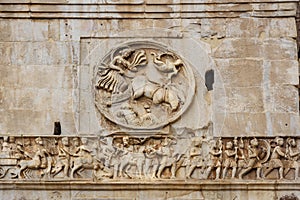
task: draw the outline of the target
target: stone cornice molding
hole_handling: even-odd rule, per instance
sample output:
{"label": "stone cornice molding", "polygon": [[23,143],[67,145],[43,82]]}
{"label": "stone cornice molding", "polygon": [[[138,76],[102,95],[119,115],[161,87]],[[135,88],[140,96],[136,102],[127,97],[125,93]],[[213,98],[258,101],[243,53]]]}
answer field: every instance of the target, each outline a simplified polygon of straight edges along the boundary
{"label": "stone cornice molding", "polygon": [[274,0],[266,0],[262,1],[256,0],[233,1],[229,0],[223,1],[217,0],[213,2],[207,2],[195,3],[195,1],[158,1],[154,0],[148,1],[139,0],[131,1],[105,1],[97,3],[93,1],[69,1],[67,2],[62,0],[56,1],[47,1],[47,2],[39,0],[31,1],[25,1],[15,0],[11,1],[7,0],[0,1],[0,18],[52,18],[101,19],[161,19],[214,18],[228,18],[251,17],[295,17],[296,15],[297,5],[298,1]]}

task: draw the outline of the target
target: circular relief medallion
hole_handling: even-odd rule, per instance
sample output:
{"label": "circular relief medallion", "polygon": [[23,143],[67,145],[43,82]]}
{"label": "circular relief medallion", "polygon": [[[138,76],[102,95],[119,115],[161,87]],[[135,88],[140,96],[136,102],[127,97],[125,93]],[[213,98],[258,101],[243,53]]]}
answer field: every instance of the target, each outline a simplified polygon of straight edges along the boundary
{"label": "circular relief medallion", "polygon": [[160,128],[172,122],[180,117],[190,104],[194,95],[195,87],[195,82],[192,70],[182,58],[174,52],[169,50],[164,46],[153,42],[137,41],[138,42],[127,43],[111,51],[101,60],[101,64],[97,66],[95,77],[95,103],[97,110],[109,120],[123,127],[134,129],[155,129]]}

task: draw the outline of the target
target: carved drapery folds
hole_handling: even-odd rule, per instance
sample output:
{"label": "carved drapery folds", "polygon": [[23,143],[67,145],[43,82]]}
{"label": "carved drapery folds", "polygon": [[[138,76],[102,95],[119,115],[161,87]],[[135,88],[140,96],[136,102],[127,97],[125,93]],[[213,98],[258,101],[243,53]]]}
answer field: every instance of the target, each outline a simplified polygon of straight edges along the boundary
{"label": "carved drapery folds", "polygon": [[187,180],[213,180],[220,181],[228,179],[253,180],[261,179],[268,180],[295,180],[299,178],[299,138],[293,137],[259,138],[250,137],[244,138],[223,138],[191,137],[176,139],[172,136],[163,136],[141,137],[119,135],[105,138],[87,137],[22,137],[7,136],[0,138],[1,149],[0,158],[0,179],[5,180],[18,179],[22,180],[29,179],[58,180],[62,179],[100,181],[114,181],[130,179],[135,179],[143,181],[154,181],[162,179]]}
{"label": "carved drapery folds", "polygon": [[[122,127],[126,129],[145,131],[162,128],[175,120],[187,109],[191,102],[195,92],[195,82],[193,72],[191,68],[181,57],[162,45],[147,41],[137,41],[133,43],[127,43],[109,52],[100,62],[96,67],[95,72],[95,104],[97,109],[105,119],[116,124],[118,128]],[[105,127],[109,129],[112,127]]]}

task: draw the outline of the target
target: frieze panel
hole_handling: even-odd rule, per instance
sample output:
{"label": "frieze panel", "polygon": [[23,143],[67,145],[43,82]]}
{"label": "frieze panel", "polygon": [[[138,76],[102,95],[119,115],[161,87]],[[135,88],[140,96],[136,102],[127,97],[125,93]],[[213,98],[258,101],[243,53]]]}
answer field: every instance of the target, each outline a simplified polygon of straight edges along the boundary
{"label": "frieze panel", "polygon": [[203,136],[188,136],[184,137],[162,136],[139,137],[128,135],[117,135],[109,137],[35,137],[5,136],[0,138],[1,147],[0,160],[0,180],[42,180],[47,181],[58,180],[88,180],[93,182],[106,181],[116,181],[134,179],[141,181],[176,180],[213,180],[217,181],[238,179],[246,181],[251,180],[299,180],[299,145],[300,139],[296,137],[289,137],[263,138],[259,137],[211,138]]}

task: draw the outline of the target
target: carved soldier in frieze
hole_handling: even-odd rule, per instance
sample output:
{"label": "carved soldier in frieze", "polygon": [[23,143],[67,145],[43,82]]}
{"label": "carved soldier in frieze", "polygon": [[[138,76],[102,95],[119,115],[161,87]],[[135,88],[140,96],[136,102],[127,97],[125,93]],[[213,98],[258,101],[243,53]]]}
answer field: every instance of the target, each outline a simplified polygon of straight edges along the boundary
{"label": "carved soldier in frieze", "polygon": [[69,146],[69,142],[67,137],[63,137],[61,140],[61,145],[58,150],[58,157],[57,162],[55,166],[52,170],[53,176],[57,175],[59,173],[63,170],[63,175],[64,177],[68,177],[70,175],[68,174],[70,167],[70,157]]}
{"label": "carved soldier in frieze", "polygon": [[171,167],[174,168],[170,170],[174,172],[175,162],[174,158],[173,157],[173,150],[171,146],[173,143],[172,139],[165,138],[161,145],[162,145],[157,152],[160,158],[159,165],[157,173],[157,178],[161,178],[162,173],[163,171],[166,167],[171,165]]}
{"label": "carved soldier in frieze", "polygon": [[50,175],[51,169],[51,159],[52,159],[49,153],[45,147],[44,148],[44,143],[42,139],[42,138],[39,137],[35,139],[36,146],[35,153],[31,160],[21,160],[19,163],[20,168],[19,173],[19,177],[26,177],[27,179],[27,176],[23,174],[24,170],[29,169],[39,169],[46,170],[42,172],[41,175]]}
{"label": "carved soldier in frieze", "polygon": [[245,175],[250,172],[253,168],[255,168],[257,169],[256,174],[257,179],[261,179],[261,170],[262,166],[260,162],[259,151],[258,145],[259,145],[258,141],[255,137],[254,139],[250,140],[250,146],[249,144],[247,151],[248,149],[248,154],[247,165],[243,168],[239,174],[239,179],[242,179],[244,175]]}
{"label": "carved soldier in frieze", "polygon": [[217,180],[220,179],[220,175],[222,163],[222,143],[221,139],[220,139],[216,141],[212,140],[210,143],[210,152],[209,150],[210,157],[207,170],[206,171],[206,180],[210,176],[212,169],[216,168],[216,175],[215,179]]}
{"label": "carved soldier in frieze", "polygon": [[231,178],[235,178],[236,173],[237,169],[237,153],[238,147],[234,147],[233,143],[231,141],[227,141],[229,142],[226,142],[224,154],[224,166],[223,171],[222,178],[225,179],[227,174],[228,169],[230,168],[232,169],[232,173]]}
{"label": "carved soldier in frieze", "polygon": [[286,157],[286,153],[284,151],[284,147],[283,149],[284,142],[283,138],[279,137],[276,137],[275,140],[276,145],[272,152],[270,160],[268,164],[268,167],[264,174],[265,178],[272,170],[277,169],[278,169],[279,177],[279,179],[283,179],[284,178],[283,174],[284,170],[283,162],[282,164],[281,158],[285,158]]}
{"label": "carved soldier in frieze", "polygon": [[194,138],[193,139],[192,146],[189,152],[189,163],[187,167],[187,171],[186,178],[190,179],[192,174],[196,167],[202,167],[203,165],[202,148],[202,138],[196,137]]}
{"label": "carved soldier in frieze", "polygon": [[88,139],[86,138],[82,138],[81,141],[82,141],[82,145],[81,145],[77,148],[77,152],[75,152],[75,154],[71,155],[74,157],[73,161],[73,165],[71,171],[71,178],[74,178],[74,176],[77,171],[78,174],[78,170],[84,167],[93,168],[94,166],[94,160],[91,154],[92,150],[90,148],[88,144]]}
{"label": "carved soldier in frieze", "polygon": [[286,174],[288,173],[290,169],[295,169],[295,174],[294,178],[296,181],[299,177],[299,167],[300,167],[298,159],[299,159],[300,152],[297,148],[297,144],[294,138],[288,138],[287,141],[287,153],[286,151],[288,162],[288,166],[285,166],[285,170],[284,174]]}
{"label": "carved soldier in frieze", "polygon": [[244,141],[242,137],[238,140],[237,136],[236,138],[235,136],[233,140],[234,148],[237,148],[236,160],[237,164],[237,171],[236,173],[240,172],[246,165],[245,154],[244,152],[245,148]]}

